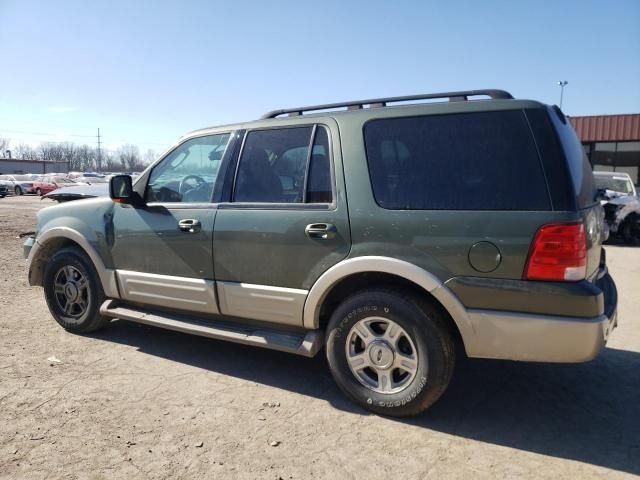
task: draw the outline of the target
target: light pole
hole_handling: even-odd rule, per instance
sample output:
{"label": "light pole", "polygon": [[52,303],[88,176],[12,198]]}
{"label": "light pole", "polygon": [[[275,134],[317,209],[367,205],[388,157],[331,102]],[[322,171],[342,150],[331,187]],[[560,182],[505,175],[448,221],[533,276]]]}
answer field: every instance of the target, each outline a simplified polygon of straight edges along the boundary
{"label": "light pole", "polygon": [[561,90],[560,98],[560,102],[559,106],[561,110],[562,109],[563,97],[564,88],[567,84],[568,86],[568,81],[564,80],[566,81],[558,81],[558,85],[560,86]]}

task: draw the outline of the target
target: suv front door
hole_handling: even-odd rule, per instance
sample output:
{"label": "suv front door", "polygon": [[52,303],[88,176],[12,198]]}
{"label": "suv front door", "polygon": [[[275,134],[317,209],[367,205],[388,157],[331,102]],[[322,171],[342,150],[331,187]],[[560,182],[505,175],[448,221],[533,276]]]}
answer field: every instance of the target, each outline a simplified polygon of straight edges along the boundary
{"label": "suv front door", "polygon": [[192,138],[179,145],[139,180],[146,183],[144,191],[145,204],[141,206],[114,204],[111,249],[121,295],[127,301],[180,310],[218,314],[213,273],[213,228],[217,206],[213,203],[214,191],[218,182],[218,171],[231,150],[230,145],[235,137],[230,132]]}
{"label": "suv front door", "polygon": [[337,124],[327,122],[322,124],[251,130],[246,133],[233,178],[233,188],[228,192],[226,200],[220,203],[215,223],[214,238],[214,266],[221,313],[230,316],[301,326],[304,303],[309,289],[323,272],[346,257],[350,248],[350,236]]}

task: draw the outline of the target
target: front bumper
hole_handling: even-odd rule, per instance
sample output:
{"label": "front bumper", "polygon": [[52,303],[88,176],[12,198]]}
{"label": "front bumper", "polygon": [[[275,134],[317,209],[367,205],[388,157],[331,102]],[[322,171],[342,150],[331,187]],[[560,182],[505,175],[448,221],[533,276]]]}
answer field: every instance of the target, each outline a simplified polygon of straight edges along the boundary
{"label": "front bumper", "polygon": [[36,242],[35,237],[33,236],[29,236],[23,245],[23,255],[25,259],[28,259],[31,251]]}
{"label": "front bumper", "polygon": [[604,313],[596,317],[584,318],[482,310],[467,310],[467,317],[474,332],[473,339],[464,338],[467,354],[471,357],[503,359],[525,361],[572,363],[584,362],[595,358],[604,347],[612,330],[617,326],[617,289],[611,276],[606,271],[596,283],[602,291],[604,299]]}

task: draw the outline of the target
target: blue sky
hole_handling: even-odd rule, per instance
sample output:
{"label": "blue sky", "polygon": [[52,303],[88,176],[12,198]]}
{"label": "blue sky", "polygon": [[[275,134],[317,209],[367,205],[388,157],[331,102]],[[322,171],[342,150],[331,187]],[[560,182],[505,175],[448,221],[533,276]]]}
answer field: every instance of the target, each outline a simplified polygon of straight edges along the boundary
{"label": "blue sky", "polygon": [[77,1],[0,0],[0,136],[13,139],[13,143],[64,140],[92,143],[98,126],[109,148],[127,142],[161,151],[190,129],[251,119],[274,108],[361,98],[479,88],[504,88],[518,97],[559,103],[558,80],[568,80],[563,108],[570,115],[640,112],[640,0],[576,1],[332,1],[260,1],[252,2],[108,0]]}

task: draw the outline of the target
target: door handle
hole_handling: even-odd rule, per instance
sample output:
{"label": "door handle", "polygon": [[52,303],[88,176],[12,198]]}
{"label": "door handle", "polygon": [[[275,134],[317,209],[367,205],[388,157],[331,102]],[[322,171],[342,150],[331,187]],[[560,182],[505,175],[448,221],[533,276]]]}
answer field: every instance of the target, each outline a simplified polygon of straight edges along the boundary
{"label": "door handle", "polygon": [[187,233],[198,233],[201,229],[201,224],[199,220],[193,219],[183,219],[178,222],[178,227],[180,231]]}
{"label": "door handle", "polygon": [[322,223],[314,223],[306,226],[305,230],[305,234],[310,238],[317,239],[321,239],[325,240],[334,238],[337,234],[337,230],[336,226],[332,224]]}

